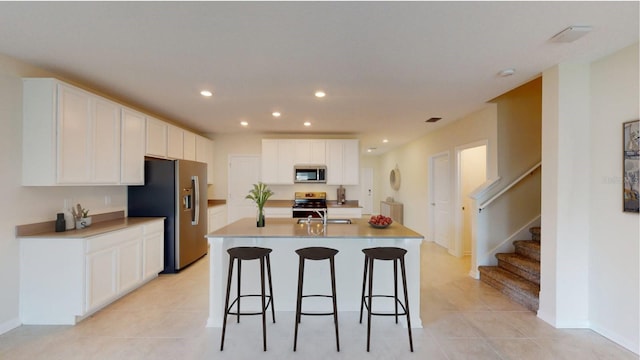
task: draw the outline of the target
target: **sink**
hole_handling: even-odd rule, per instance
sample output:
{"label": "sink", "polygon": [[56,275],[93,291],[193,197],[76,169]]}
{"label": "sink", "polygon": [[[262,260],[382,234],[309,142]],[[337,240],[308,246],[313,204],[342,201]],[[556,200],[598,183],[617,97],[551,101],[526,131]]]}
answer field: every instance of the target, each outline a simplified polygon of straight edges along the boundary
{"label": "sink", "polygon": [[[332,219],[327,219],[327,224],[352,224],[352,222],[350,219],[346,219],[330,218]],[[299,224],[305,224],[310,220],[307,218],[301,218],[296,222]],[[322,219],[318,218],[312,218],[310,219],[312,223],[322,223]]]}

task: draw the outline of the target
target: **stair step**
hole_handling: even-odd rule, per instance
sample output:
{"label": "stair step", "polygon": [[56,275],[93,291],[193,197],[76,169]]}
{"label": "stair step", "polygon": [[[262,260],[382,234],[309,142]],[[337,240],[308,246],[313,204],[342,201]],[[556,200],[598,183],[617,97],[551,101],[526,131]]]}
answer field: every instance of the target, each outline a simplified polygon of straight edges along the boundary
{"label": "stair step", "polygon": [[541,232],[541,228],[538,226],[536,227],[531,227],[529,230],[532,236],[532,240],[539,241],[540,241]]}
{"label": "stair step", "polygon": [[537,261],[540,261],[540,242],[532,240],[518,240],[513,242],[513,244],[515,247],[516,253],[530,258]]}
{"label": "stair step", "polygon": [[538,297],[540,289],[539,285],[525,279],[515,274],[496,266],[480,266],[478,269],[480,273],[480,280],[499,290],[513,300],[533,311],[537,311],[539,303]]}
{"label": "stair step", "polygon": [[540,262],[515,253],[501,253],[495,255],[498,260],[498,266],[539,285],[540,283]]}

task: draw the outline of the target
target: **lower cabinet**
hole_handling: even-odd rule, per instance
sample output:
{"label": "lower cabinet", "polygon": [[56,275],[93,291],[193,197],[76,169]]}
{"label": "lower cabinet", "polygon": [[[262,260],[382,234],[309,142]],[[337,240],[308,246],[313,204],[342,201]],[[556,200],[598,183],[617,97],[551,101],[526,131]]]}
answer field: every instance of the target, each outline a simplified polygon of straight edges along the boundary
{"label": "lower cabinet", "polygon": [[357,219],[362,217],[362,208],[334,207],[329,207],[327,210],[327,218],[340,218],[353,219]]}
{"label": "lower cabinet", "polygon": [[217,230],[227,225],[227,205],[218,205],[214,206],[208,208],[208,231],[209,233]]}
{"label": "lower cabinet", "polygon": [[158,275],[164,269],[164,219],[157,219],[106,233],[85,238],[48,238],[26,237],[20,238],[21,255],[20,276],[20,316],[22,324],[72,324],[98,310]]}

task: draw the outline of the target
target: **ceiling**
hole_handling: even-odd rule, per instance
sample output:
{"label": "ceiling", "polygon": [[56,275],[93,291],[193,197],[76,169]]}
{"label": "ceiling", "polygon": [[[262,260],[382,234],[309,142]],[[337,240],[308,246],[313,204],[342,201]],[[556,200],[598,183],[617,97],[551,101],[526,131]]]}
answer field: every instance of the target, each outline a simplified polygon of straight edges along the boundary
{"label": "ceiling", "polygon": [[[0,2],[0,52],[55,73],[204,134],[254,133],[350,135],[360,137],[362,149],[377,148],[372,154],[380,154],[482,108],[487,101],[540,75],[543,70],[562,62],[590,62],[639,41],[639,2],[193,2],[117,2]],[[551,43],[550,38],[570,25],[591,25],[594,30],[573,43]],[[513,76],[502,77],[497,74],[508,67],[517,70]],[[207,99],[198,93],[207,88],[215,94]],[[313,95],[320,88],[328,95],[320,100]],[[442,117],[438,123],[425,123],[430,117]],[[274,110],[283,113],[279,119],[271,115]],[[304,120],[312,123],[310,127],[303,127]],[[242,128],[240,121],[250,124]]]}

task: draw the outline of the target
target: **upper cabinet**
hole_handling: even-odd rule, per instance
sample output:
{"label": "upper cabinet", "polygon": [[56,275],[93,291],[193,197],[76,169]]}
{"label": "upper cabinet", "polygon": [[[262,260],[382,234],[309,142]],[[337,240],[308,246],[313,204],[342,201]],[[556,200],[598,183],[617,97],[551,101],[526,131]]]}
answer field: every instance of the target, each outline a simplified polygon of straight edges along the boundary
{"label": "upper cabinet", "polygon": [[23,185],[43,186],[54,185],[116,185],[120,183],[121,126],[119,105],[97,96],[54,79],[25,79],[23,90]]}
{"label": "upper cabinet", "polygon": [[212,185],[213,175],[213,170],[214,156],[213,158],[214,145],[213,141],[209,139],[202,136],[196,135],[196,161],[203,162],[207,164],[207,183]]}
{"label": "upper cabinet", "polygon": [[327,185],[359,185],[359,141],[350,139],[345,140],[339,139],[326,140]]}
{"label": "upper cabinet", "polygon": [[325,152],[326,140],[306,139],[297,139],[288,141],[293,141],[295,149],[294,156],[294,164],[307,164],[324,165],[326,162]]}
{"label": "upper cabinet", "polygon": [[188,131],[183,131],[183,159],[187,160],[196,161],[196,135]]}
{"label": "upper cabinet", "polygon": [[168,138],[168,124],[160,120],[148,117],[146,119],[146,156],[152,157],[163,158],[167,158]]}
{"label": "upper cabinet", "polygon": [[168,125],[167,151],[168,157],[172,159],[183,159],[184,155],[184,137],[183,139],[184,130],[176,126]]}
{"label": "upper cabinet", "polygon": [[294,183],[295,146],[294,141],[286,139],[262,139],[262,169],[261,176],[262,182],[269,184],[288,185]]}
{"label": "upper cabinet", "polygon": [[121,137],[121,184],[132,185],[144,185],[144,165],[145,143],[145,116],[142,114],[129,109],[122,108]]}

